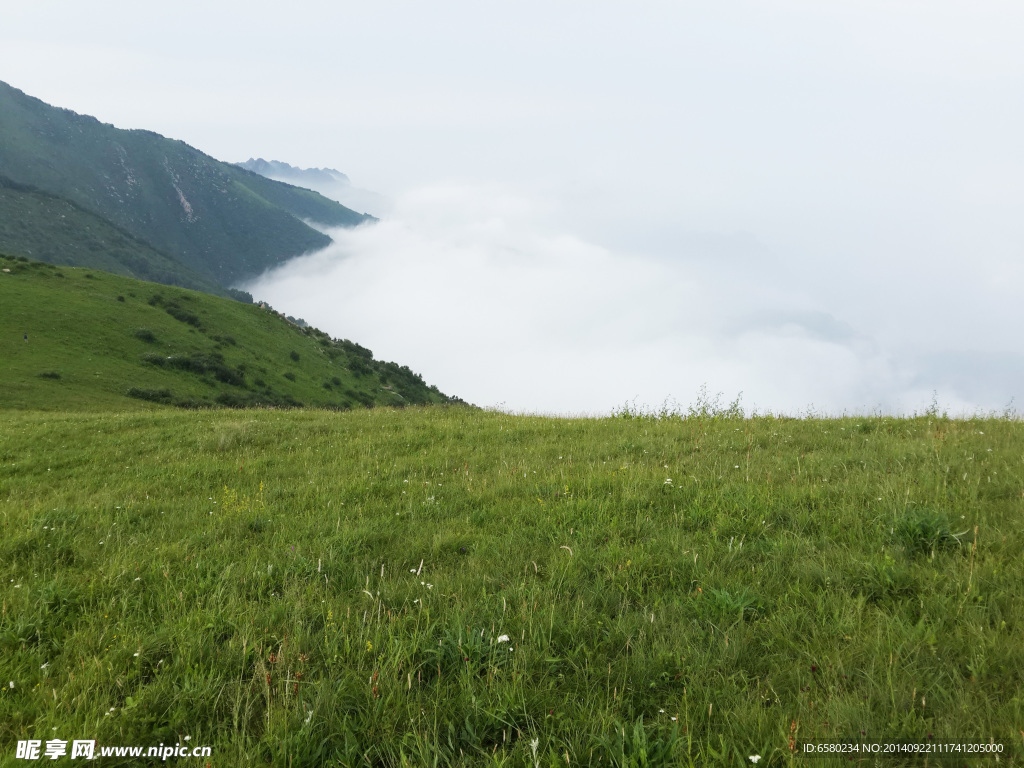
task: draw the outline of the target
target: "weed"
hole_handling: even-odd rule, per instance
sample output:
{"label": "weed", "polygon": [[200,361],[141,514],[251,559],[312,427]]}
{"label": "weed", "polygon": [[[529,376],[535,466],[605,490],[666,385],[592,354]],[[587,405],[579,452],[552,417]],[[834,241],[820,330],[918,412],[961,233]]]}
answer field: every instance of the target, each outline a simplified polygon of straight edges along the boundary
{"label": "weed", "polygon": [[896,541],[901,544],[910,554],[922,554],[933,553],[938,550],[959,547],[961,543],[961,537],[967,534],[967,530],[955,534],[951,532],[947,514],[927,508],[914,508],[899,516],[894,531]]}

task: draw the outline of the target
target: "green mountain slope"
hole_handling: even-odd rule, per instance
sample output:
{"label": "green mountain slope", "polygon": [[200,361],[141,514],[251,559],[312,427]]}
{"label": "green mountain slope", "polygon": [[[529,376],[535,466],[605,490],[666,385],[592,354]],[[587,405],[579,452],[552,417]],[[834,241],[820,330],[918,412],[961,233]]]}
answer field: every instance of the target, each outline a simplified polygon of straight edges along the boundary
{"label": "green mountain slope", "polygon": [[455,402],[406,367],[374,360],[371,351],[346,340],[335,340],[315,329],[298,327],[272,310],[184,289],[148,283],[115,275],[0,256],[0,408],[92,411],[103,408],[151,408],[157,404],[189,407],[260,406],[347,408]]}
{"label": "green mountain slope", "polygon": [[[68,110],[53,107],[0,82],[0,174],[11,181],[66,200],[106,220],[207,280],[225,287],[329,243],[329,237],[307,225],[303,219],[327,226],[352,226],[372,220],[314,192],[271,180],[212,158],[182,142],[141,130],[122,130]],[[0,209],[0,220],[11,217],[12,211]]]}
{"label": "green mountain slope", "polygon": [[104,219],[67,200],[18,184],[0,176],[0,209],[5,213],[0,220],[0,249],[50,263],[71,266],[91,267],[117,274],[219,294],[227,291],[211,280],[196,273]]}

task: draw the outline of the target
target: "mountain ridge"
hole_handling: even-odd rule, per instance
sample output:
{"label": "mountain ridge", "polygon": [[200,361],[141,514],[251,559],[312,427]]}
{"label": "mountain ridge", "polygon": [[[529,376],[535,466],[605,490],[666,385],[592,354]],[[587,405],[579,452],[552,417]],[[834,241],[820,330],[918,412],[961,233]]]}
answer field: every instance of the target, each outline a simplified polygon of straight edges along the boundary
{"label": "mountain ridge", "polygon": [[234,165],[266,177],[274,177],[280,179],[291,176],[297,180],[309,180],[315,182],[351,184],[351,181],[347,175],[335,169],[329,168],[301,168],[282,161],[272,160],[268,161],[262,158],[252,158],[248,160]]}
{"label": "mountain ridge", "polygon": [[[119,129],[92,116],[49,105],[0,81],[0,175],[13,183],[68,201],[115,226],[206,281],[227,288],[297,256],[325,247],[331,239],[305,222],[331,227],[349,227],[373,221],[372,217],[351,210],[317,192],[276,181],[209,156],[184,142],[142,129]],[[44,217],[30,223],[43,235],[50,222]],[[0,248],[23,250],[20,243],[0,240]],[[15,186],[7,185],[12,198],[24,193]],[[10,215],[0,208],[0,219]]]}
{"label": "mountain ridge", "polygon": [[240,163],[235,163],[236,167],[255,173],[270,179],[310,189],[351,209],[365,212],[372,211],[378,214],[387,214],[392,208],[392,202],[384,195],[354,186],[347,175],[333,168],[301,168],[282,161],[259,158],[252,158]]}

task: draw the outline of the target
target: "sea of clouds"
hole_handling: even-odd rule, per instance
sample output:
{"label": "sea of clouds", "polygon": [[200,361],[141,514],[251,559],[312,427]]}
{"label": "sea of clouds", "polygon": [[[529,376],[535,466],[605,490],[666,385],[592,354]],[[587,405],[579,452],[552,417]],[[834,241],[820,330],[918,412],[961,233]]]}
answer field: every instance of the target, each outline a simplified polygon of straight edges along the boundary
{"label": "sea of clouds", "polygon": [[371,347],[377,357],[408,365],[442,390],[482,406],[549,414],[604,414],[624,405],[644,409],[692,403],[702,388],[725,404],[739,397],[745,409],[793,414],[922,411],[936,398],[940,406],[957,413],[1005,408],[1022,373],[1021,357],[977,349],[962,353],[937,331],[961,312],[933,307],[953,288],[979,299],[966,274],[903,276],[876,264],[843,270],[823,260],[816,270],[799,259],[777,254],[748,235],[684,232],[647,240],[636,252],[591,241],[565,228],[557,201],[546,203],[498,185],[442,184],[399,195],[382,221],[357,228],[328,230],[335,244],[293,261],[246,286],[255,296],[330,333]]}

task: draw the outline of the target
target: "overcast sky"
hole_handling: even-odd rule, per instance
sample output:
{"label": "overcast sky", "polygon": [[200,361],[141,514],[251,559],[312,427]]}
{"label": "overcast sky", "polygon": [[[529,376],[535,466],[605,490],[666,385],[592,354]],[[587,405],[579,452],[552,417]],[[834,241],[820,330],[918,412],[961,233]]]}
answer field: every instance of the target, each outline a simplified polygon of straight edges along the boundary
{"label": "overcast sky", "polygon": [[255,156],[343,171],[356,186],[386,195],[377,226],[333,234],[336,244],[257,281],[251,289],[276,307],[415,369],[429,382],[475,403],[536,412],[600,413],[630,401],[657,407],[667,398],[688,404],[701,386],[764,412],[915,411],[937,400],[952,411],[991,410],[1024,400],[1024,301],[1024,3],[1014,2],[752,0],[748,2],[339,2],[161,3],[32,1],[5,7],[0,32],[0,79],[46,101],[125,127],[154,129],[229,162]]}

